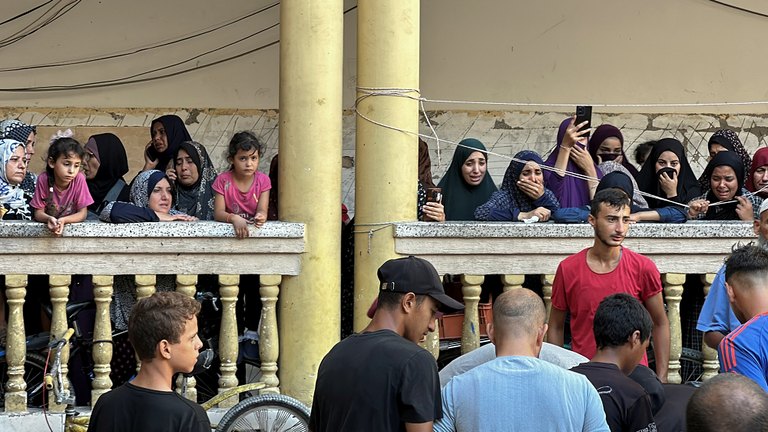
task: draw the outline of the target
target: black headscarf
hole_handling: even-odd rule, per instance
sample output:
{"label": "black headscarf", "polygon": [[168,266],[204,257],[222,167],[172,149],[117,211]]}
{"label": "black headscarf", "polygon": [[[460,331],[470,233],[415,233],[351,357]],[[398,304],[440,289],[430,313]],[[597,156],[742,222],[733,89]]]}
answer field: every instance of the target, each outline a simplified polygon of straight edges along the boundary
{"label": "black headscarf", "polygon": [[156,122],[159,122],[163,125],[167,139],[168,147],[160,155],[158,159],[158,165],[154,168],[161,171],[166,170],[168,164],[175,156],[181,143],[192,140],[182,119],[175,115],[165,115],[153,120],[150,127],[150,133],[152,136],[152,130]]}
{"label": "black headscarf", "polygon": [[[657,142],[643,165],[638,178],[638,186],[641,191],[655,195],[663,198],[667,198],[666,194],[660,186],[659,177],[662,171],[656,172],[656,163],[662,153],[666,151],[671,151],[678,157],[680,162],[677,189],[677,196],[670,199],[679,203],[686,204],[691,200],[702,194],[696,177],[691,169],[685,154],[684,148],[678,140],[671,138],[665,138]],[[669,204],[651,197],[646,197],[649,207],[653,209],[669,206]]]}
{"label": "black headscarf", "polygon": [[[723,166],[728,166],[734,169],[737,180],[737,190],[734,198],[742,195],[742,190],[744,182],[744,169],[742,159],[737,153],[730,151],[723,151],[714,156],[704,171],[707,177],[705,177],[711,179],[712,173],[716,167]],[[736,207],[738,206],[738,202],[715,206],[710,206],[706,214],[705,219],[710,220],[739,220],[740,218],[736,211]],[[711,182],[706,195],[706,199],[711,203],[720,202],[711,189]]]}
{"label": "black headscarf", "polygon": [[[715,132],[710,138],[708,142],[708,148],[711,148],[712,144],[715,143],[719,144],[729,151],[734,152],[738,155],[741,160],[745,175],[750,174],[752,160],[748,152],[741,142],[736,133],[728,129],[722,129]],[[709,183],[710,179],[706,169],[699,179],[699,183],[702,190],[708,190],[710,187]],[[747,177],[745,177],[743,181],[747,182]]]}
{"label": "black headscarf", "polygon": [[103,133],[105,134],[94,135],[89,138],[95,141],[98,151],[93,153],[98,158],[100,165],[95,177],[91,180],[87,180],[87,184],[94,203],[87,208],[93,212],[97,212],[102,203],[111,189],[129,170],[127,155],[124,146],[119,138],[111,133]]}
{"label": "black headscarf", "polygon": [[596,189],[596,193],[606,189],[618,188],[625,192],[630,199],[630,208],[632,214],[646,209],[636,205],[632,200],[634,193],[634,187],[631,178],[623,172],[619,171],[613,171],[604,176],[599,183]]}
{"label": "black headscarf", "polygon": [[462,174],[462,166],[473,153],[478,151],[487,156],[485,147],[478,139],[465,139],[460,142],[461,146],[456,147],[451,164],[438,185],[442,190],[444,208],[446,220],[474,220],[474,214],[477,207],[485,203],[497,188],[488,172],[478,186],[471,186],[466,183]]}
{"label": "black headscarf", "polygon": [[[187,187],[178,182],[179,170],[176,169],[177,178],[175,187],[176,197],[175,203],[178,210],[188,215],[196,217],[201,220],[214,220],[214,194],[212,186],[217,174],[204,146],[194,141],[180,143],[179,150],[184,149],[190,156],[197,168],[198,174],[198,179],[196,183],[191,186]],[[174,158],[178,157],[178,150]]]}

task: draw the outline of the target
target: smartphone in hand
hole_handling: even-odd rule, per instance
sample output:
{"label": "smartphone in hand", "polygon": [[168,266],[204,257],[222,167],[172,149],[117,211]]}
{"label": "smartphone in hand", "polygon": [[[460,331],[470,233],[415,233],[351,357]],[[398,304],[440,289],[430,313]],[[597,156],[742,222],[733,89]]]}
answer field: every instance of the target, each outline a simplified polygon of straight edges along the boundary
{"label": "smartphone in hand", "polygon": [[[591,124],[592,106],[576,106],[576,119],[574,123],[577,126],[587,120],[587,124],[583,127],[578,130],[588,129],[591,128]],[[588,138],[590,134],[588,131],[584,136],[584,137]]]}
{"label": "smartphone in hand", "polygon": [[154,146],[155,145],[151,145],[146,151],[147,155],[152,162],[156,161],[160,156],[159,152],[158,152]]}

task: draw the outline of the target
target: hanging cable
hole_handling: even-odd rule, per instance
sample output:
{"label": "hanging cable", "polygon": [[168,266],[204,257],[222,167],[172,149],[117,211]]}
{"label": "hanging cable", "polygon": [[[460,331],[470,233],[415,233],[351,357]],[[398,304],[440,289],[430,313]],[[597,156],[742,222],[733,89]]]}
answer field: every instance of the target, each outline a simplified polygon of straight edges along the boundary
{"label": "hanging cable", "polygon": [[0,26],[16,20],[25,16],[33,12],[54,1],[55,0],[48,0],[48,1],[36,7],[6,20],[2,22],[0,22]]}
{"label": "hanging cable", "polygon": [[23,29],[10,37],[0,41],[0,48],[3,48],[19,41],[35,33],[63,16],[79,4],[81,3],[81,0],[72,0],[54,13],[51,17],[45,19],[40,25],[25,33],[22,33],[33,26],[36,21],[38,21],[59,4],[62,1],[60,0],[55,4],[39,18]]}

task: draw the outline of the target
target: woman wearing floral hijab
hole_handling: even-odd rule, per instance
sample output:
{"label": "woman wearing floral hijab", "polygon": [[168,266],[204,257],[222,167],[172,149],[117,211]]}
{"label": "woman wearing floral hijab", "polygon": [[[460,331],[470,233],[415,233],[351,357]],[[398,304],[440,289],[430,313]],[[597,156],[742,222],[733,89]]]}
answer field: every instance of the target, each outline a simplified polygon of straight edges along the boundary
{"label": "woman wearing floral hijab", "polygon": [[[711,161],[720,151],[728,151],[735,152],[741,160],[745,176],[743,180],[743,184],[748,184],[748,177],[751,170],[752,159],[735,132],[727,129],[722,129],[715,132],[709,140],[708,147]],[[702,191],[710,189],[709,174],[708,170],[705,170],[699,179],[699,183]]]}
{"label": "woman wearing floral hijab", "polygon": [[157,170],[151,170],[140,173],[133,181],[130,191],[130,203],[116,201],[108,204],[100,214],[100,220],[113,223],[124,223],[170,221],[194,221],[199,219],[172,209],[173,195],[170,183],[165,173]]}
{"label": "woman wearing floral hijab", "polygon": [[214,193],[212,186],[217,174],[204,146],[194,141],[186,141],[181,144],[173,160],[173,167],[166,171],[169,177],[175,184],[175,208],[182,213],[199,218],[201,220],[214,220]]}
{"label": "woman wearing floral hijab", "polygon": [[[9,139],[17,141],[25,145],[26,155],[26,163],[28,167],[31,157],[35,154],[36,126],[31,126],[18,120],[6,120],[0,123],[0,139]],[[30,194],[34,194],[37,179],[37,175],[28,170],[20,187]]]}
{"label": "woman wearing floral hijab", "polygon": [[500,190],[493,193],[488,201],[477,208],[474,215],[476,220],[507,221],[518,221],[537,216],[540,222],[546,222],[549,218],[550,213],[560,209],[560,204],[552,192],[544,187],[544,176],[541,168],[543,161],[535,151],[524,150],[516,154],[514,159],[528,161],[527,163],[518,162],[514,160],[510,163],[505,174]]}
{"label": "woman wearing floral hijab", "polygon": [[32,220],[33,212],[29,205],[34,194],[24,189],[20,186],[27,174],[25,147],[23,143],[10,139],[0,139],[0,220]]}

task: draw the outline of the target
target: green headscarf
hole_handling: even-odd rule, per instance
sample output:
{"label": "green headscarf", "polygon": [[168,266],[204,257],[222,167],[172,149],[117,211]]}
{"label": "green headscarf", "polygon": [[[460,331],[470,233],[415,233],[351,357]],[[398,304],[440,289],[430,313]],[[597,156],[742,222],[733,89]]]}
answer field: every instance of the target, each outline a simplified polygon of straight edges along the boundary
{"label": "green headscarf", "polygon": [[487,157],[486,148],[478,139],[464,139],[456,149],[450,166],[437,186],[442,189],[443,203],[445,210],[446,220],[474,220],[474,213],[477,207],[485,203],[497,188],[488,172],[478,186],[471,186],[466,183],[462,174],[462,166],[474,151],[481,151]]}

